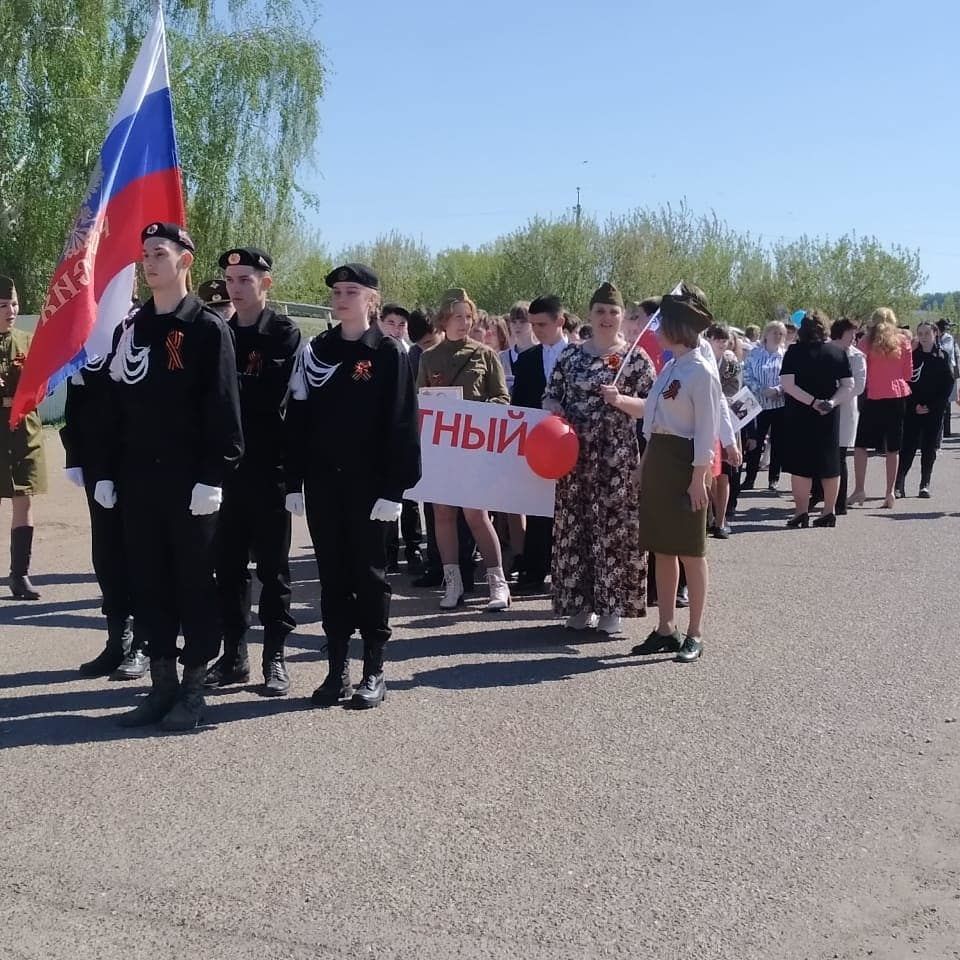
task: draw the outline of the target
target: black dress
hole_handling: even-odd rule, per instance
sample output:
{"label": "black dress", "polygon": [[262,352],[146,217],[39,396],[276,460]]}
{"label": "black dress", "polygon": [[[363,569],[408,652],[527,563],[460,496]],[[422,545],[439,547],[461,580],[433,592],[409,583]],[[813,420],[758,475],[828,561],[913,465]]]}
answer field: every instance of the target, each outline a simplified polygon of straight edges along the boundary
{"label": "black dress", "polygon": [[[827,479],[838,477],[841,471],[841,460],[839,444],[839,409],[825,415],[787,395],[782,443],[782,469],[794,475],[807,478]],[[841,380],[852,377],[849,359],[843,349],[830,342],[805,342],[792,344],[785,353],[780,375],[793,375],[797,386],[819,400],[832,398]]]}

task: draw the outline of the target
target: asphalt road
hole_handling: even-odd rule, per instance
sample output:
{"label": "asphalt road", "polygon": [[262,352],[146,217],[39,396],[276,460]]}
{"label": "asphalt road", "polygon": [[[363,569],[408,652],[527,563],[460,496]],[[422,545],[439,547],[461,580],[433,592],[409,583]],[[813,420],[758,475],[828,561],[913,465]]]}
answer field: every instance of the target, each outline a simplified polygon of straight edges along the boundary
{"label": "asphalt road", "polygon": [[[399,575],[385,706],[370,712],[310,709],[307,698],[324,674],[315,576],[304,527],[296,527],[293,552],[299,627],[291,642],[292,696],[264,701],[250,688],[210,696],[206,727],[191,736],[122,731],[113,718],[133,703],[142,685],[79,680],[74,668],[99,649],[101,624],[89,557],[83,496],[53,474],[51,494],[39,500],[35,567],[41,602],[0,602],[0,958],[40,960],[341,958],[653,958],[938,960],[960,957],[960,671],[956,564],[960,531],[960,446],[949,440],[935,476],[935,499],[857,510],[834,530],[786,531],[789,499],[762,491],[751,495],[731,541],[711,543],[712,585],[705,656],[693,666],[628,655],[651,621],[633,621],[624,640],[569,634],[550,616],[546,600],[517,602],[506,615],[483,615],[480,600],[454,615],[439,612],[435,594],[415,596]],[[879,463],[872,463],[868,492],[880,494]],[[62,463],[51,437],[47,459]]]}

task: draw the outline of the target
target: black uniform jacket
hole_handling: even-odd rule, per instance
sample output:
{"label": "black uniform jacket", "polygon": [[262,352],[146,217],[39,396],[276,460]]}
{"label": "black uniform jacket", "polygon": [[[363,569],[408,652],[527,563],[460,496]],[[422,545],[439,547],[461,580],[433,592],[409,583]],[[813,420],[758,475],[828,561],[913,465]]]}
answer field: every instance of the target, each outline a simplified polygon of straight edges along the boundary
{"label": "black uniform jacket", "polygon": [[260,315],[256,323],[249,326],[240,326],[235,315],[228,323],[234,336],[244,445],[241,472],[256,471],[261,472],[283,467],[284,415],[289,382],[301,341],[300,329],[290,319],[267,308]]}
{"label": "black uniform jacket", "polygon": [[65,467],[70,468],[80,467],[87,471],[96,460],[95,453],[97,441],[100,431],[98,420],[108,402],[107,398],[111,389],[107,364],[104,362],[94,369],[85,366],[79,373],[80,384],[75,383],[73,377],[68,378],[64,418],[65,422],[59,433],[65,452]]}
{"label": "black uniform jacket", "polygon": [[299,491],[302,482],[334,480],[342,490],[344,484],[360,499],[374,501],[381,498],[400,503],[404,491],[419,482],[421,470],[418,412],[415,389],[408,360],[397,342],[373,326],[357,341],[344,340],[339,326],[315,337],[306,347],[301,361],[308,371],[306,399],[290,398],[287,413],[287,479],[289,491]]}
{"label": "black uniform jacket", "polygon": [[540,344],[522,351],[512,365],[514,380],[511,398],[511,403],[516,406],[540,409],[546,386],[546,380],[543,368],[543,348]]}
{"label": "black uniform jacket", "polygon": [[940,348],[935,346],[930,353],[925,352],[918,345],[913,352],[913,377],[911,383],[911,393],[906,403],[911,412],[918,405],[924,405],[935,412],[944,410],[948,404],[954,386],[954,382],[947,354]]}
{"label": "black uniform jacket", "polygon": [[[134,348],[150,347],[147,369],[136,383],[133,376],[116,380],[112,372],[102,408],[94,467],[94,479],[113,479],[128,472],[173,473],[192,482],[221,487],[227,474],[235,468],[243,452],[235,350],[232,335],[226,323],[194,296],[188,294],[172,314],[157,315],[152,298],[131,318]],[[114,354],[123,343],[119,327],[114,339]]]}

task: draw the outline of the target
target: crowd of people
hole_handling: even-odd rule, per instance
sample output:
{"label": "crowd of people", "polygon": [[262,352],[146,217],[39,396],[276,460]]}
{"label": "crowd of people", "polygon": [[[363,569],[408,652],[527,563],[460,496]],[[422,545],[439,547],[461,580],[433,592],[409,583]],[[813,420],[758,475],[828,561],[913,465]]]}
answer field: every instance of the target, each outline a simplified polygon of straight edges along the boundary
{"label": "crowd of people", "polygon": [[[269,307],[273,262],[268,252],[246,245],[222,253],[221,275],[188,292],[195,243],[179,224],[151,223],[143,229],[143,278],[152,295],[116,327],[110,356],[88,358],[69,380],[63,440],[67,477],[85,492],[90,515],[92,555],[107,624],[104,650],[79,668],[82,676],[138,679],[150,672],[151,690],[120,723],[187,731],[202,721],[204,689],[248,683],[253,561],[260,589],[256,613],[263,628],[263,695],[282,696],[290,691],[284,644],[292,629],[290,570],[291,515],[305,515],[318,567],[329,672],[311,698],[319,706],[377,707],[385,698],[384,651],[390,636],[390,575],[400,572],[400,551],[415,588],[439,591],[438,608],[453,611],[475,590],[478,562],[486,575],[489,613],[508,609],[515,597],[548,594],[568,630],[623,635],[624,622],[657,607],[657,624],[633,654],[671,653],[679,663],[700,658],[708,593],[707,538],[730,538],[744,492],[754,490],[764,468],[770,495],[789,473],[794,507],[787,528],[834,527],[849,508],[865,504],[869,452],[884,455],[883,509],[893,509],[920,451],[919,497],[930,498],[937,451],[950,430],[960,355],[948,320],[904,328],[890,308],[877,308],[864,324],[811,309],[739,331],[712,314],[705,294],[692,284],[628,305],[612,282],[597,287],[583,322],[550,292],[514,304],[504,317],[481,311],[464,289],[450,289],[432,311],[381,302],[379,277],[365,264],[347,263],[328,274],[335,325],[306,342],[295,324]],[[556,483],[554,517],[506,515],[454,504],[420,504],[403,498],[422,475],[416,392],[435,387],[457,388],[464,401],[541,408],[568,421],[580,441],[576,466]],[[35,412],[13,429],[7,422],[0,494],[13,500],[10,591],[21,600],[40,597],[28,576],[33,532],[31,497],[47,489],[41,426]],[[19,306],[13,280],[0,277],[0,387],[8,410],[31,339],[14,325]],[[364,641],[361,683],[352,684],[349,644],[356,631]],[[653,358],[640,345],[641,335],[655,328],[658,350]],[[744,418],[743,388],[757,401],[755,418]],[[853,447],[854,489],[848,493],[847,458]],[[677,608],[689,608],[686,629],[679,629]]]}

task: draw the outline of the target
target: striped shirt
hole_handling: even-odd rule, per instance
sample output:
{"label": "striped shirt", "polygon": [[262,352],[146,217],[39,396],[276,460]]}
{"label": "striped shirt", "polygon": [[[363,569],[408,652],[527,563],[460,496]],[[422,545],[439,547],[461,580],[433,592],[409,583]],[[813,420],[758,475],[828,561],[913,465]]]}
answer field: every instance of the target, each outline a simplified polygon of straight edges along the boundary
{"label": "striped shirt", "polygon": [[783,392],[772,398],[764,396],[763,389],[780,387],[780,371],[785,350],[781,349],[771,352],[762,345],[757,345],[745,358],[743,372],[744,383],[756,397],[763,410],[781,409],[785,403]]}

